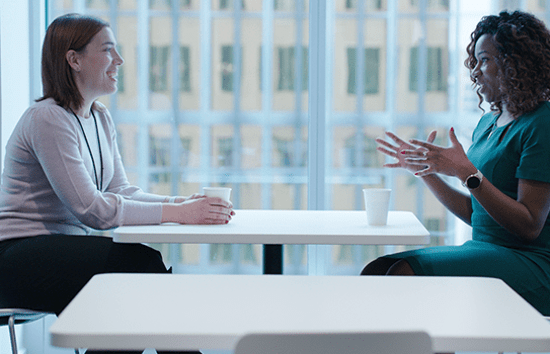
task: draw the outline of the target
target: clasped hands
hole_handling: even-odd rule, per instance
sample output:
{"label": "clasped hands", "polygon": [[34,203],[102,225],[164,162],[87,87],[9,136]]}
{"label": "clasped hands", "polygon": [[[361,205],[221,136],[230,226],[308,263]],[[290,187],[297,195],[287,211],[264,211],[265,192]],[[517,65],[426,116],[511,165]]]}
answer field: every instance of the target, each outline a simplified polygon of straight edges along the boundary
{"label": "clasped hands", "polygon": [[217,197],[210,197],[200,194],[194,194],[188,197],[177,197],[174,203],[167,203],[163,204],[163,218],[162,222],[175,222],[183,224],[227,224],[235,214],[232,203]]}

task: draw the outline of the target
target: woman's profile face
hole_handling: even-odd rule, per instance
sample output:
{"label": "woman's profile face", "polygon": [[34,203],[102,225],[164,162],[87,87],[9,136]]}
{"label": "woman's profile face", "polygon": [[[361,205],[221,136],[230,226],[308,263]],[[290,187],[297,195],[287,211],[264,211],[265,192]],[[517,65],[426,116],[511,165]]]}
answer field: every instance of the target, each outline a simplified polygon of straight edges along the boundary
{"label": "woman's profile face", "polygon": [[483,96],[484,100],[490,103],[500,101],[502,97],[502,94],[500,88],[500,82],[498,78],[500,69],[496,61],[499,54],[497,49],[494,44],[491,36],[487,34],[483,34],[477,41],[475,47],[474,55],[477,63],[471,74],[479,88],[478,92]]}
{"label": "woman's profile face", "polygon": [[82,52],[78,54],[80,64],[79,69],[75,73],[81,94],[86,101],[92,101],[103,95],[115,93],[117,89],[117,82],[118,68],[124,61],[116,49],[116,41],[110,27],[104,27],[101,31],[96,34]]}

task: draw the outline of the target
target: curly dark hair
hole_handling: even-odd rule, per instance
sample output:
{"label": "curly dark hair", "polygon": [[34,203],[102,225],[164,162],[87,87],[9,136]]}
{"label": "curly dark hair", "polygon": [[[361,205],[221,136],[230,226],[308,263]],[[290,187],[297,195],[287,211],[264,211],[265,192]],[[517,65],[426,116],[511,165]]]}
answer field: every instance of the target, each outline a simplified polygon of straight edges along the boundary
{"label": "curly dark hair", "polygon": [[[503,95],[500,101],[491,102],[491,111],[502,112],[502,105],[505,101],[507,110],[516,118],[526,113],[534,110],[544,101],[548,101],[550,97],[550,33],[544,23],[531,14],[520,11],[509,12],[504,10],[497,16],[491,15],[482,18],[471,35],[471,41],[467,47],[468,58],[464,61],[471,74],[477,63],[474,53],[476,44],[479,38],[485,34],[491,35],[493,42],[499,53],[499,57],[495,58],[499,68],[499,73],[500,90]],[[483,101],[478,87],[476,91],[480,99],[479,108]],[[477,85],[475,78],[470,75],[471,79],[476,87]]]}

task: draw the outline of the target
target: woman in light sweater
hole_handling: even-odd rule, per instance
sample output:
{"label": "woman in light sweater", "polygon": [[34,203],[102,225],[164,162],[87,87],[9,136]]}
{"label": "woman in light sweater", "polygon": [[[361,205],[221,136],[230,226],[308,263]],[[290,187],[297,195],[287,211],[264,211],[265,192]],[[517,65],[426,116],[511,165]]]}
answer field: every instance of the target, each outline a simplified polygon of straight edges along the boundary
{"label": "woman in light sweater", "polygon": [[48,28],[44,42],[42,56],[43,96],[23,114],[7,144],[0,199],[0,305],[7,307],[22,307],[59,314],[94,274],[113,272],[168,273],[159,252],[141,244],[116,244],[111,238],[89,235],[91,229],[105,230],[123,225],[159,224],[165,222],[196,224],[222,224],[230,222],[233,213],[232,204],[221,199],[195,195],[188,197],[169,197],[146,193],[128,182],[117,146],[115,126],[106,107],[96,101],[98,97],[117,92],[117,71],[124,61],[116,49],[116,40],[108,24],[98,18],[72,14],[59,17]]}

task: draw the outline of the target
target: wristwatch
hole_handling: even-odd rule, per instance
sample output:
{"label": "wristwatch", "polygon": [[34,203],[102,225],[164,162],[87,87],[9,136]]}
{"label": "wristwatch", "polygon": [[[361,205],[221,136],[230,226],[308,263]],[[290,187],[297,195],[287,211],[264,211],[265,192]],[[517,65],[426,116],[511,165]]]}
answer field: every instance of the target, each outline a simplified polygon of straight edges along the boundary
{"label": "wristwatch", "polygon": [[465,181],[463,182],[463,186],[466,187],[471,190],[475,189],[479,187],[483,179],[483,175],[482,174],[478,169],[477,172],[467,177]]}

